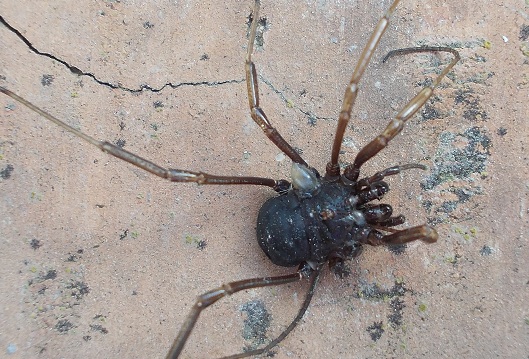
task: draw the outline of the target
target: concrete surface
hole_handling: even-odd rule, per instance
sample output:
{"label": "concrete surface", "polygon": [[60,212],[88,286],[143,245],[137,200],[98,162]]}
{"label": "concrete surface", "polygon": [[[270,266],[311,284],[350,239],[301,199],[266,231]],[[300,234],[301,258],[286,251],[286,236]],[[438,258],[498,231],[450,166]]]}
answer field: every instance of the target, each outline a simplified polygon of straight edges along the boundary
{"label": "concrete surface", "polygon": [[[412,244],[402,253],[371,247],[350,264],[351,275],[342,279],[326,272],[302,324],[274,350],[275,358],[525,358],[529,356],[528,173],[529,4],[521,0],[481,2],[443,1],[402,1],[361,85],[362,89],[346,139],[342,161],[351,161],[359,148],[378,133],[447,58],[430,55],[407,56],[382,65],[379,60],[390,49],[424,44],[456,46],[463,58],[421,114],[412,119],[401,135],[379,156],[365,166],[365,175],[397,163],[420,162],[431,167],[427,173],[409,171],[390,180],[392,191],[384,200],[409,219],[407,225],[434,223],[441,237],[436,245]],[[270,264],[255,242],[254,225],[259,205],[272,194],[267,188],[182,185],[167,183],[93,149],[6,97],[0,96],[1,241],[0,356],[14,358],[162,358],[197,295],[228,281],[291,272]],[[8,0],[0,2],[0,14],[44,55],[35,54],[14,33],[0,25],[1,84],[95,137],[125,144],[125,148],[165,166],[225,174],[288,178],[290,165],[252,122],[248,114],[243,65],[251,1],[163,1],[33,2]],[[264,44],[254,57],[261,77],[261,101],[270,119],[311,165],[322,170],[327,161],[342,95],[363,45],[390,1],[373,3],[350,1],[263,1],[262,17],[266,17]],[[291,320],[304,296],[305,284],[249,291],[228,299],[203,314],[182,358],[208,358],[232,354],[273,337]],[[85,75],[72,74],[58,59],[81,70]],[[136,91],[145,85],[161,91]]]}

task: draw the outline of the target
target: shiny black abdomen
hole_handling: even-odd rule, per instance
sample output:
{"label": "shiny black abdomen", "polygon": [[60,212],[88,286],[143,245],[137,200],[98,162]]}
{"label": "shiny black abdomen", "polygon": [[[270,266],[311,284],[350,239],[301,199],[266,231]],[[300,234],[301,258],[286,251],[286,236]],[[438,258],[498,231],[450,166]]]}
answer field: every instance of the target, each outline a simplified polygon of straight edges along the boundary
{"label": "shiny black abdomen", "polygon": [[334,257],[339,258],[348,257],[359,245],[356,236],[362,236],[364,232],[362,224],[357,224],[346,216],[356,209],[350,204],[351,188],[340,183],[327,183],[323,182],[317,194],[309,198],[299,198],[293,189],[281,196],[271,198],[264,203],[259,212],[257,223],[257,238],[262,249],[274,264],[287,267],[296,266],[303,262],[323,263]]}

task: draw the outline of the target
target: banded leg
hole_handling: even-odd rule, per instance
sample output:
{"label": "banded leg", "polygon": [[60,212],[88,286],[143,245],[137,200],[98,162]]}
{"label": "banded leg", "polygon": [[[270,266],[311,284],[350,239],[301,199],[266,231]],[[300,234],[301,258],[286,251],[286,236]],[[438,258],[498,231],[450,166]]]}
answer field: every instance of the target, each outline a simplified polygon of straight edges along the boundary
{"label": "banded leg", "polygon": [[261,108],[259,102],[258,77],[256,71],[255,65],[252,61],[251,57],[253,52],[253,48],[256,36],[256,31],[259,18],[260,0],[255,0],[253,16],[247,49],[247,53],[245,65],[247,88],[249,105],[251,116],[254,121],[262,130],[269,139],[294,162],[308,167],[308,165],[303,159],[279,133],[272,125]]}
{"label": "banded leg", "polygon": [[326,178],[332,178],[340,175],[340,169],[338,163],[338,159],[345,130],[350,120],[351,112],[357,96],[361,78],[369,63],[373,54],[377,47],[381,38],[388,26],[390,17],[395,10],[400,0],[395,0],[377,24],[361,54],[349,84],[346,89],[336,131],[331,154],[331,159],[326,168]]}
{"label": "banded leg", "polygon": [[296,317],[286,329],[275,339],[263,348],[226,357],[224,359],[244,358],[253,355],[257,355],[269,350],[281,341],[292,331],[304,314],[310,303],[313,293],[321,272],[321,266],[315,270],[310,269],[309,265],[302,265],[299,270],[295,273],[288,275],[274,277],[256,278],[238,281],[225,284],[220,287],[203,294],[199,296],[187,317],[165,359],[174,359],[178,358],[202,311],[220,299],[233,294],[242,290],[293,283],[299,281],[304,277],[310,275],[312,279],[305,300]]}
{"label": "banded leg", "polygon": [[385,130],[378,136],[360,150],[355,159],[352,165],[347,166],[344,172],[344,176],[351,181],[356,181],[359,175],[361,166],[367,161],[383,149],[395,136],[401,132],[407,120],[411,118],[428,100],[432,95],[434,90],[445,76],[460,59],[459,53],[453,49],[445,47],[424,47],[422,48],[411,48],[396,50],[389,53],[384,60],[396,55],[420,52],[450,52],[454,57],[452,60],[434,80],[431,85],[422,89],[396,116],[387,126]]}
{"label": "banded leg", "polygon": [[109,154],[132,164],[159,177],[166,179],[173,182],[194,182],[198,184],[207,184],[238,185],[244,184],[251,185],[259,185],[271,187],[278,192],[283,192],[289,189],[290,183],[285,180],[275,180],[267,178],[255,177],[219,176],[198,172],[176,169],[167,169],[115,145],[106,141],[100,141],[74,128],[53,116],[14,93],[0,86],[0,91],[10,97],[54,123],[84,140],[92,145]]}

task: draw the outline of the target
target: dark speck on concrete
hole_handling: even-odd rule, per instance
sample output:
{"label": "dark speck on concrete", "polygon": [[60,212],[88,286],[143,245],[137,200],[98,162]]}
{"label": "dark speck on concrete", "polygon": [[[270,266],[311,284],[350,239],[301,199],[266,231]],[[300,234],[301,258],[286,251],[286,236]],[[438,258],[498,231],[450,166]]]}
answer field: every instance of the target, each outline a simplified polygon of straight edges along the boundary
{"label": "dark speck on concrete", "polygon": [[487,120],[488,116],[485,110],[481,106],[480,101],[478,96],[476,96],[472,90],[458,90],[455,97],[454,102],[456,106],[463,105],[463,117],[467,120],[473,122],[480,120]]}
{"label": "dark speck on concrete", "polygon": [[519,39],[523,41],[527,40],[529,37],[529,25],[523,24],[520,29]]}
{"label": "dark speck on concrete", "polygon": [[317,117],[313,114],[309,113],[308,117],[307,118],[307,123],[312,127],[316,126],[317,122]]}
{"label": "dark speck on concrete", "polygon": [[74,326],[69,320],[65,319],[60,319],[56,324],[54,328],[59,332],[61,333],[65,333],[72,329]]}
{"label": "dark speck on concrete", "polygon": [[503,137],[504,136],[507,134],[507,129],[503,127],[499,127],[501,128],[498,128],[497,133],[498,135]]}
{"label": "dark speck on concrete", "polygon": [[392,288],[388,289],[384,289],[380,287],[377,283],[365,283],[361,284],[361,289],[358,296],[361,298],[378,301],[396,297],[403,296],[407,290],[405,287],[403,282],[396,281]]}
{"label": "dark speck on concrete", "polygon": [[489,256],[493,254],[493,248],[490,247],[486,245],[485,245],[481,248],[480,253],[483,256]]}
{"label": "dark speck on concrete", "polygon": [[80,281],[76,281],[76,282],[71,283],[66,287],[71,290],[71,297],[73,297],[79,300],[84,296],[90,292],[89,288],[85,283]]}
{"label": "dark speck on concrete", "polygon": [[422,119],[426,121],[427,120],[438,119],[443,117],[440,113],[435,107],[428,103],[426,103],[421,112],[422,118]]}
{"label": "dark speck on concrete", "polygon": [[35,238],[31,240],[30,243],[31,248],[35,250],[39,249],[42,245],[41,241],[37,239],[36,240]]}
{"label": "dark speck on concrete", "polygon": [[0,177],[3,179],[8,179],[10,178],[12,173],[14,169],[13,165],[9,164],[7,166],[0,170]]}
{"label": "dark speck on concrete", "polygon": [[94,331],[97,331],[103,334],[108,334],[108,330],[104,327],[102,325],[96,324],[98,325],[90,325],[90,329]]}
{"label": "dark speck on concrete", "polygon": [[368,332],[372,340],[375,341],[379,340],[384,332],[383,326],[382,322],[374,322],[372,325],[367,328],[367,332]]}
{"label": "dark speck on concrete", "polygon": [[55,270],[50,270],[41,278],[44,280],[52,280],[56,278],[57,276],[57,271]]}
{"label": "dark speck on concrete", "polygon": [[53,75],[47,74],[43,74],[41,78],[41,84],[44,86],[49,86],[53,83],[54,77]]}
{"label": "dark speck on concrete", "polygon": [[266,339],[266,333],[270,325],[271,316],[265,307],[263,302],[259,300],[254,300],[246,303],[241,306],[240,310],[247,313],[247,317],[244,321],[244,326],[242,334],[243,338],[251,343],[243,350],[247,351],[252,350],[265,343]]}
{"label": "dark speck on concrete", "polygon": [[208,243],[204,240],[199,240],[197,244],[197,248],[200,250],[204,250],[206,248],[207,244]]}
{"label": "dark speck on concrete", "polygon": [[403,309],[405,308],[405,304],[404,303],[399,297],[396,297],[391,300],[390,305],[392,312],[388,316],[389,323],[393,326],[391,327],[397,327],[402,325],[403,323]]}
{"label": "dark speck on concrete", "polygon": [[68,262],[76,262],[82,258],[76,254],[73,254],[71,252],[66,260]]}

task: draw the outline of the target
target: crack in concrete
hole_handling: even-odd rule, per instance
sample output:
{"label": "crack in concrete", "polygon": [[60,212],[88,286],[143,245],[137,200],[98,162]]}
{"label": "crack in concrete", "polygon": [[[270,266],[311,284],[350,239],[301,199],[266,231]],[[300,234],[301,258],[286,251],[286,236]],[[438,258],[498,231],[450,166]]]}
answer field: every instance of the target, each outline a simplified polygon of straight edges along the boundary
{"label": "crack in concrete", "polygon": [[[64,60],[52,54],[38,50],[23,34],[11,25],[0,15],[0,22],[10,31],[18,37],[21,41],[25,43],[28,48],[37,55],[46,57],[58,62],[64,66],[74,74],[80,76],[85,76],[90,78],[99,84],[113,89],[117,89],[132,93],[138,93],[146,90],[155,93],[163,91],[167,87],[174,89],[186,86],[204,86],[211,87],[228,84],[237,84],[245,82],[245,79],[236,79],[216,81],[183,82],[175,83],[169,82],[157,88],[152,87],[148,84],[142,84],[137,88],[128,88],[119,83],[114,83],[100,79],[92,73],[84,71],[77,67],[70,64]],[[281,98],[282,101],[289,107],[295,108],[307,118],[307,123],[311,126],[315,126],[318,119],[328,121],[336,118],[319,116],[309,111],[293,105],[292,101],[287,98],[282,91],[278,90],[269,80],[259,74],[259,79]]]}
{"label": "crack in concrete", "polygon": [[328,120],[326,121],[336,120],[335,118],[329,117],[325,117],[319,116],[311,112],[294,105],[292,101],[285,96],[283,92],[275,88],[275,86],[267,79],[261,75],[258,75],[259,79],[281,98],[281,100],[285,103],[287,107],[295,108],[304,115],[307,119],[307,123],[311,126],[315,126],[317,120]]}
{"label": "crack in concrete", "polygon": [[141,84],[139,88],[129,88],[124,86],[119,83],[114,83],[97,78],[93,73],[83,71],[77,67],[72,65],[50,53],[40,51],[24,36],[15,28],[8,23],[1,15],[0,18],[0,22],[10,31],[17,36],[20,40],[24,42],[31,51],[38,55],[46,57],[56,61],[60,63],[70,70],[74,74],[80,76],[85,76],[89,77],[99,84],[114,89],[118,89],[132,93],[137,93],[145,90],[153,92],[162,92],[166,87],[170,87],[174,89],[184,86],[217,86],[227,84],[236,84],[244,82],[244,79],[236,79],[216,81],[181,82],[179,83],[175,83],[169,82],[158,88],[154,88],[147,84]]}

